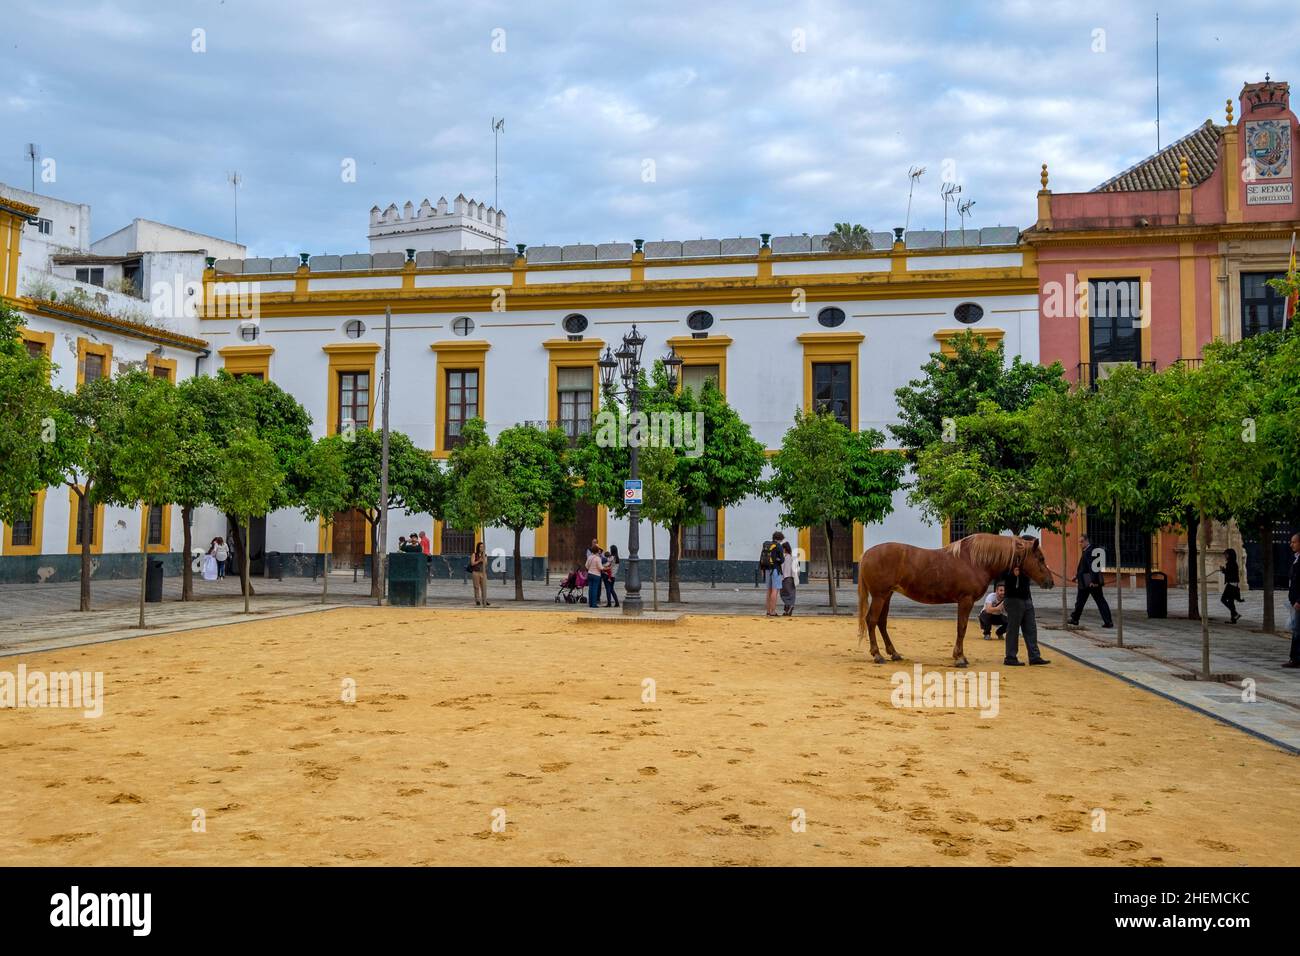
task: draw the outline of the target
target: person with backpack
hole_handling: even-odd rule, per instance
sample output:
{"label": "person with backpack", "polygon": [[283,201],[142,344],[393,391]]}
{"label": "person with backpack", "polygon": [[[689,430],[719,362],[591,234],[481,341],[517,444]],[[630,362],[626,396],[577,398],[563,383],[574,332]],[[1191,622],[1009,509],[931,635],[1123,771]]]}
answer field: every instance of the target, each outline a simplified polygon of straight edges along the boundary
{"label": "person with backpack", "polygon": [[762,573],[767,590],[766,601],[766,616],[779,616],[776,610],[782,582],[781,569],[784,558],[782,543],[785,537],[781,531],[775,531],[771,539],[763,543],[759,561],[759,568]]}

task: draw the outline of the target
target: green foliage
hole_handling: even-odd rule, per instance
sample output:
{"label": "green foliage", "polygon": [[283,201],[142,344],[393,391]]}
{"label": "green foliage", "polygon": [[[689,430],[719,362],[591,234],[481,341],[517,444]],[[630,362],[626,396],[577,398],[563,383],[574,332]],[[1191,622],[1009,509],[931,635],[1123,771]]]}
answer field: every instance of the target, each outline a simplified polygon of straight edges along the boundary
{"label": "green foliage", "polygon": [[823,241],[826,250],[832,252],[848,252],[870,250],[872,246],[869,231],[860,224],[851,224],[847,222],[835,223],[832,230]]}
{"label": "green foliage", "polygon": [[270,511],[285,477],[280,468],[275,451],[269,442],[247,431],[241,431],[232,436],[223,451],[216,470],[217,499],[215,503],[223,512],[243,519],[246,524],[251,517],[263,515]]}
{"label": "green foliage", "polygon": [[462,426],[461,441],[452,450],[448,461],[447,490],[443,505],[443,517],[450,526],[477,532],[484,527],[499,525],[500,517],[510,505],[506,484],[502,481],[503,461],[501,453],[489,440],[483,420],[475,417]]}
{"label": "green foliage", "polygon": [[339,436],[338,441],[344,451],[344,469],[347,481],[347,507],[361,509],[372,526],[378,523],[381,510],[400,510],[406,513],[439,513],[442,482],[441,472],[438,465],[428,452],[420,449],[404,433],[393,431],[389,433],[388,501],[380,502],[382,436],[381,432],[358,428],[349,441]]}
{"label": "green foliage", "polygon": [[889,426],[890,433],[913,459],[923,448],[943,438],[945,419],[956,420],[976,414],[981,402],[989,402],[1002,411],[1016,411],[1028,407],[1037,396],[1046,392],[1066,390],[1062,367],[1057,363],[1045,368],[1015,356],[1009,366],[1005,365],[1004,345],[1000,342],[991,347],[975,332],[968,330],[951,341],[955,353],[950,357],[936,351],[922,368],[922,377],[895,391],[900,422]]}
{"label": "green foliage", "polygon": [[57,397],[49,382],[51,367],[47,357],[31,357],[17,332],[22,319],[17,312],[0,303],[0,464],[0,521],[11,522],[16,518],[27,518],[31,515],[32,496],[47,484],[41,471],[42,446],[51,436]]}
{"label": "green foliage", "polygon": [[170,504],[176,501],[179,463],[176,453],[185,423],[177,390],[171,383],[139,371],[131,371],[110,382],[115,401],[96,421],[97,436],[109,453],[112,466],[101,477],[99,499],[129,508],[137,504],[156,505]]}
{"label": "green foliage", "polygon": [[1029,418],[1027,411],[1004,411],[988,400],[980,402],[976,414],[956,419],[952,441],[936,441],[916,454],[914,483],[908,500],[937,522],[957,515],[978,529],[998,534],[1005,528],[1019,535],[1025,528],[1049,526],[1060,519],[1060,499],[1050,483],[1041,481],[1042,470],[1035,470]]}
{"label": "green foliage", "polygon": [[338,513],[349,509],[351,487],[347,470],[347,444],[340,435],[331,435],[317,439],[299,462],[298,484],[301,489],[301,508],[304,519],[321,521],[326,525],[331,524]]}
{"label": "green foliage", "polygon": [[907,464],[899,453],[881,449],[885,436],[874,430],[852,432],[828,412],[808,413],[797,409],[793,426],[784,434],[780,450],[772,458],[773,473],[765,488],[786,507],[780,522],[797,527],[816,529],[835,522],[875,524],[893,511],[893,493],[901,487]]}
{"label": "green foliage", "polygon": [[534,426],[520,425],[502,431],[497,437],[496,444],[503,469],[500,479],[506,487],[505,505],[499,517],[499,525],[517,531],[539,527],[547,518],[548,512],[560,524],[573,521],[575,490],[566,462],[568,443],[567,435],[559,429],[542,430]]}

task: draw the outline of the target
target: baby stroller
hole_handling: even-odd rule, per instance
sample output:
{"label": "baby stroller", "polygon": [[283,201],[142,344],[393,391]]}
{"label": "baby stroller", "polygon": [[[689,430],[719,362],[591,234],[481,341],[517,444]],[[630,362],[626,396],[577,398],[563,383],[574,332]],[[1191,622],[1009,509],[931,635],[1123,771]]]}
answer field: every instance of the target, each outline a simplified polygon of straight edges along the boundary
{"label": "baby stroller", "polygon": [[554,601],[558,603],[576,604],[581,602],[585,599],[584,592],[587,585],[587,574],[585,569],[576,569],[567,575],[557,592]]}

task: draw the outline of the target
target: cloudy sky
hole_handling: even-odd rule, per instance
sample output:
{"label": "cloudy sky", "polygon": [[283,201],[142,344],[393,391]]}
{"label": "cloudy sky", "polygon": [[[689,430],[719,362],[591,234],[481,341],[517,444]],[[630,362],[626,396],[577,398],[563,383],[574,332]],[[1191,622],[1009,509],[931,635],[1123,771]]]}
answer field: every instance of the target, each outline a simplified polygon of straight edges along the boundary
{"label": "cloudy sky", "polygon": [[[94,239],[139,216],[231,238],[234,231],[230,169],[240,171],[239,238],[259,255],[364,251],[370,206],[464,194],[493,202],[493,115],[507,119],[500,143],[500,203],[510,218],[510,240],[535,244],[819,232],[844,219],[882,230],[904,223],[909,166],[926,166],[913,203],[911,228],[939,228],[945,211],[938,190],[946,172],[974,202],[972,225],[1027,225],[1034,214],[1039,165],[1047,161],[1056,191],[1088,189],[1155,150],[1154,19],[1158,4],[1131,0],[877,3],[862,0],[615,3],[376,0],[174,0],[165,4],[124,0],[5,0],[6,83],[0,90],[0,182],[30,186],[24,144],[33,140],[56,163],[57,181],[37,191],[91,204]],[[1300,20],[1275,1],[1184,2],[1161,15],[1161,130],[1165,145],[1210,118],[1222,123],[1224,100],[1267,72],[1300,83]],[[355,182],[344,181],[348,160],[355,162]]]}

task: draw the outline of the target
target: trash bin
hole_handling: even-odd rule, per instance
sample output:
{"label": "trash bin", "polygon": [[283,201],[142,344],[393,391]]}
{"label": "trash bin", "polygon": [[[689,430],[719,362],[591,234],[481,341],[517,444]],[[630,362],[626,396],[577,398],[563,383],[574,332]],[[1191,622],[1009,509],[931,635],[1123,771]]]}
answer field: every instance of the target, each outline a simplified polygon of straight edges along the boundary
{"label": "trash bin", "polygon": [[265,556],[263,574],[264,578],[282,580],[282,556],[280,552],[267,552]]}
{"label": "trash bin", "polygon": [[387,595],[389,604],[395,606],[421,606],[425,603],[428,582],[427,571],[427,559],[422,553],[400,552],[387,555]]}
{"label": "trash bin", "polygon": [[1167,617],[1167,576],[1164,572],[1152,571],[1146,575],[1146,592],[1147,614],[1148,618],[1158,618],[1163,619]]}
{"label": "trash bin", "polygon": [[162,602],[163,578],[163,570],[164,566],[162,560],[150,559],[147,564],[146,577],[145,599],[147,603],[158,603]]}

